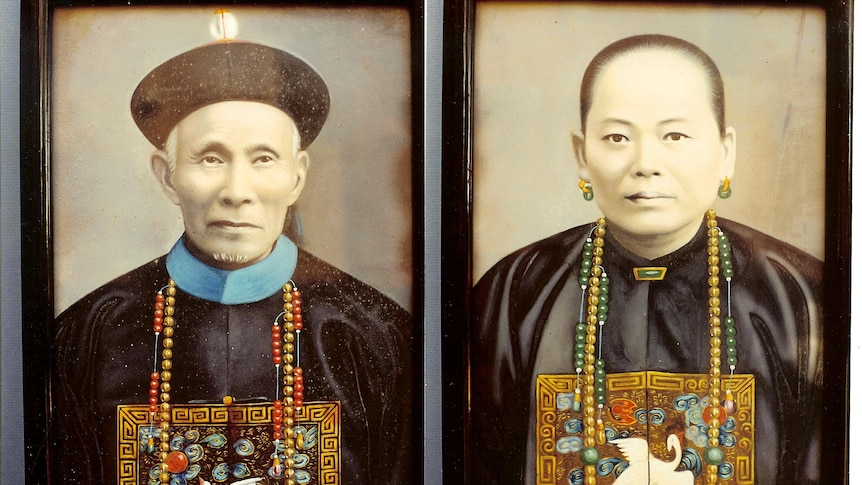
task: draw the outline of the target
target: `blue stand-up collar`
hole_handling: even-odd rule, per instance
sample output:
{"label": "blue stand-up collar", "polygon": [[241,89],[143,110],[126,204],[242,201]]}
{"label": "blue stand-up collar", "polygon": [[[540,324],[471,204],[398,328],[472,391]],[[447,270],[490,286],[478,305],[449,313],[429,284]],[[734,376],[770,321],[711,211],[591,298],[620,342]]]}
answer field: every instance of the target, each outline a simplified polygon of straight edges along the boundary
{"label": "blue stand-up collar", "polygon": [[167,255],[166,264],[169,275],[180,289],[199,298],[228,305],[250,303],[262,300],[280,291],[284,284],[291,278],[296,267],[298,252],[296,245],[283,234],[278,239],[274,249],[265,259],[247,267],[236,270],[224,270],[212,267],[202,262],[191,254],[181,237]]}

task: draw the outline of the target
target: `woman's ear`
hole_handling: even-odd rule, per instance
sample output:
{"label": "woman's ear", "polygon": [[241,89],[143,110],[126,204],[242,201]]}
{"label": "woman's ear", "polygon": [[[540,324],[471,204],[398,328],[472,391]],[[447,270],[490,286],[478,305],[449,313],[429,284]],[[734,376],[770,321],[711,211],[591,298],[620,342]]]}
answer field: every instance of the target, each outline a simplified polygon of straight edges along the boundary
{"label": "woman's ear", "polygon": [[578,174],[580,178],[588,182],[590,181],[589,168],[586,161],[585,152],[585,137],[582,131],[572,131],[572,145],[575,158],[578,165]]}
{"label": "woman's ear", "polygon": [[727,126],[725,134],[722,140],[723,157],[721,163],[722,176],[729,178],[732,178],[735,170],[736,154],[736,134],[735,129]]}

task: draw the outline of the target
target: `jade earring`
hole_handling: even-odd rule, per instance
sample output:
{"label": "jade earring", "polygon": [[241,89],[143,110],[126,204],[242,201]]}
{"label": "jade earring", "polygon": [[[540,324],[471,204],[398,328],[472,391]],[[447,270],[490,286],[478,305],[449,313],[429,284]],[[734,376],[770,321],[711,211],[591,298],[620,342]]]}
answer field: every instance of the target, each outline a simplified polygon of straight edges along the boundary
{"label": "jade earring", "polygon": [[589,201],[593,200],[594,196],[593,190],[590,184],[581,178],[578,185],[582,192],[584,200]]}

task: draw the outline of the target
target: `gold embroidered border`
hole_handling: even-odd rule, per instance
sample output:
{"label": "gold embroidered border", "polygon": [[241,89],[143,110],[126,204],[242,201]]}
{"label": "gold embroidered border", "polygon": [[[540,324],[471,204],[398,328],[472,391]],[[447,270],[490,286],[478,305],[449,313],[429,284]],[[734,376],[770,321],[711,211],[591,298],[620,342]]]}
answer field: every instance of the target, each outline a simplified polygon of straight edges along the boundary
{"label": "gold embroidered border", "polygon": [[[319,458],[317,473],[320,485],[339,485],[340,457],[340,402],[306,402],[298,411],[296,418],[297,426],[318,425]],[[239,404],[228,407],[221,405],[173,405],[171,409],[173,426],[202,426],[225,425],[254,427],[270,425],[272,407],[268,404]],[[119,405],[117,409],[118,467],[118,484],[123,485],[147,485],[138,483],[139,471],[139,433],[142,428],[149,426],[149,405]]]}
{"label": "gold embroidered border", "polygon": [[[668,451],[667,438],[671,432],[681,436],[681,447],[696,449],[702,457],[703,448],[685,436],[686,411],[675,410],[673,404],[674,398],[684,395],[707,396],[707,376],[694,374],[676,374],[647,371],[606,375],[606,404],[602,416],[606,426],[634,437],[642,437],[649,442],[649,452],[665,462],[674,459],[674,452]],[[571,472],[583,469],[579,453],[568,448],[581,433],[566,431],[566,423],[583,417],[582,413],[575,413],[571,406],[577,375],[538,375],[536,389],[537,414],[536,419],[536,467],[537,485],[568,485]],[[732,417],[736,420],[736,426],[732,433],[736,441],[735,447],[725,448],[725,459],[734,469],[731,477],[718,482],[724,485],[750,485],[754,483],[754,420],[755,384],[753,375],[735,374],[731,380],[728,375],[722,376],[722,391],[731,388],[737,409]],[[630,403],[645,414],[646,421],[636,423],[612,418],[610,405],[616,398],[622,403]],[[616,445],[609,442],[598,446],[602,458],[618,458],[622,456]],[[667,414],[660,424],[650,424],[650,411],[661,407]],[[613,483],[617,478],[611,471],[604,476],[599,476],[597,483],[601,485]],[[702,470],[693,482],[697,485],[705,483],[705,462]]]}

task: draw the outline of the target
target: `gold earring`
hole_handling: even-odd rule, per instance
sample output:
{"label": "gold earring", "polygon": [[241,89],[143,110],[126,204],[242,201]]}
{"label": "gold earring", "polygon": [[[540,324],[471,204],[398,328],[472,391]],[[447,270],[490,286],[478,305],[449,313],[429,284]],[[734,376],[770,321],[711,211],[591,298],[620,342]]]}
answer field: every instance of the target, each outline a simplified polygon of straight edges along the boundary
{"label": "gold earring", "polygon": [[727,199],[731,197],[732,193],[730,186],[730,179],[726,176],[724,180],[719,186],[718,191],[718,196],[723,199]]}

